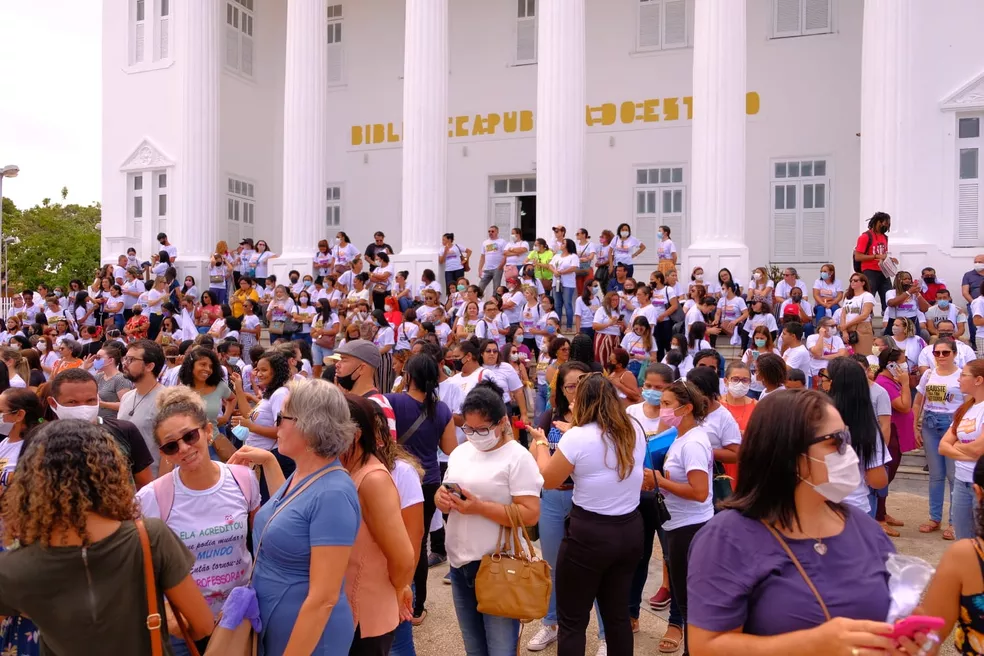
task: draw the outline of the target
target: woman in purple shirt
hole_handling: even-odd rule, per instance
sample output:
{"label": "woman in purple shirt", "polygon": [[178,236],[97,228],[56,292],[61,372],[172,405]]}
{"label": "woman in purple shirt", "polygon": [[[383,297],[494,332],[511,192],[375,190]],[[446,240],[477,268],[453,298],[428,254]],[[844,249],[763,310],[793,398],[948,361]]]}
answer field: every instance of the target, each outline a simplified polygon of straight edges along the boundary
{"label": "woman in purple shirt", "polygon": [[[885,622],[890,602],[885,557],[896,550],[877,523],[861,511],[841,503],[861,483],[857,455],[850,445],[850,434],[832,403],[820,392],[808,390],[777,391],[759,402],[747,425],[738,464],[739,476],[735,495],[722,504],[724,508],[695,536],[690,553],[688,621],[690,653],[697,655],[753,654],[846,654],[893,653],[894,642],[886,636],[893,628]],[[815,596],[786,549],[794,555],[817,590]]]}

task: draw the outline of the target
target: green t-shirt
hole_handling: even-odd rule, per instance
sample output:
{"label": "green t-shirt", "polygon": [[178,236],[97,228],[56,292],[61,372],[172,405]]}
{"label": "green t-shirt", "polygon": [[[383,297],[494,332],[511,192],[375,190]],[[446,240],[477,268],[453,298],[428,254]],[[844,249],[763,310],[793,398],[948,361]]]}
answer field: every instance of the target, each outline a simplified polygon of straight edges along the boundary
{"label": "green t-shirt", "polygon": [[[534,263],[538,262],[545,267],[550,263],[553,258],[554,254],[551,250],[547,249],[542,254],[534,250],[529,253],[528,260]],[[537,279],[544,280],[553,280],[553,273],[547,268],[537,268],[534,275]]]}
{"label": "green t-shirt", "polygon": [[[0,553],[0,615],[27,615],[40,629],[40,656],[103,656],[107,654],[143,655],[151,653],[150,636],[146,623],[148,613],[143,572],[143,557],[138,534],[133,521],[127,521],[113,534],[89,546],[84,561],[82,548],[77,546],[43,548],[37,544]],[[159,608],[163,615],[163,592],[178,585],[191,571],[196,558],[173,532],[159,519],[144,519],[151,545]],[[172,654],[165,622],[161,626],[164,654]]]}

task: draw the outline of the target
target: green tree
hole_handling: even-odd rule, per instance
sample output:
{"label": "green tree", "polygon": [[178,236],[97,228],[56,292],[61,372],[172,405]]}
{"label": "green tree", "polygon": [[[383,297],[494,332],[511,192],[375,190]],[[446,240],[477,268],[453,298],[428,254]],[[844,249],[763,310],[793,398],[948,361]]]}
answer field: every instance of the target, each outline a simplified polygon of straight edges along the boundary
{"label": "green tree", "polygon": [[100,248],[100,231],[96,226],[101,222],[101,207],[98,203],[85,206],[74,204],[52,204],[48,198],[41,204],[29,209],[20,210],[6,197],[3,201],[3,223],[2,238],[14,240],[6,245],[7,267],[10,291],[36,287],[41,281],[49,285],[67,285],[74,277],[89,283],[99,266]]}

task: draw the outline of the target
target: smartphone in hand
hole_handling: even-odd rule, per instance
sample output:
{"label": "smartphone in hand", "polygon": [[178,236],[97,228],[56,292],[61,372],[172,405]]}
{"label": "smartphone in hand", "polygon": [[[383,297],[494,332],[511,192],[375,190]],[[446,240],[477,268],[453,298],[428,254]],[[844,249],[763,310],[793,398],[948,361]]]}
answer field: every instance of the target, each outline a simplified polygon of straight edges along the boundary
{"label": "smartphone in hand", "polygon": [[459,485],[455,483],[444,483],[443,486],[449,493],[456,496],[463,501],[468,498],[463,494]]}

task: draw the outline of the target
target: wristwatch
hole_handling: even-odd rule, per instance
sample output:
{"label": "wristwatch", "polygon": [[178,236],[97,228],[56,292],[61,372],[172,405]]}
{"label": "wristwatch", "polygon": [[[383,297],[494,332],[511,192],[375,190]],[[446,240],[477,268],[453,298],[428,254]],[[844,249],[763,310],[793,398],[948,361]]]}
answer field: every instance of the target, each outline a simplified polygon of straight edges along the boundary
{"label": "wristwatch", "polygon": [[540,446],[549,446],[549,442],[543,439],[539,439],[534,442],[534,443]]}

